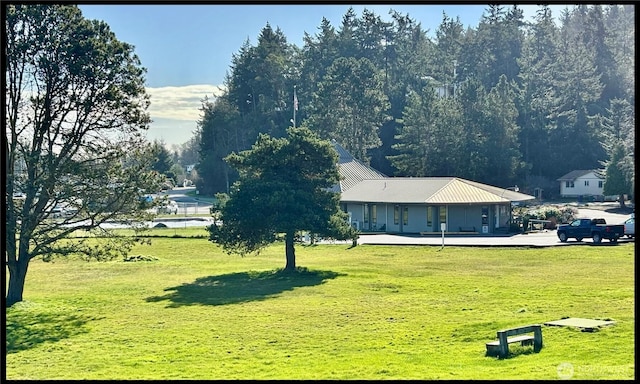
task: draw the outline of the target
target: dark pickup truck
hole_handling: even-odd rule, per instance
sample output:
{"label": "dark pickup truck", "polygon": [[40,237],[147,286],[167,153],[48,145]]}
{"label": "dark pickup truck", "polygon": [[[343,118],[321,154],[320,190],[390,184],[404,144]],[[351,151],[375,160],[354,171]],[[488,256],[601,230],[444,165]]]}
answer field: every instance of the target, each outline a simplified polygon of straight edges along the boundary
{"label": "dark pickup truck", "polygon": [[619,238],[624,237],[624,224],[618,224],[614,225],[610,224],[606,224],[605,220],[601,218],[595,219],[579,219],[575,220],[569,224],[564,224],[557,227],[557,235],[561,242],[565,242],[570,238],[574,238],[578,241],[582,241],[583,238],[592,238],[594,243],[601,243],[602,239],[607,239],[612,242],[617,242]]}

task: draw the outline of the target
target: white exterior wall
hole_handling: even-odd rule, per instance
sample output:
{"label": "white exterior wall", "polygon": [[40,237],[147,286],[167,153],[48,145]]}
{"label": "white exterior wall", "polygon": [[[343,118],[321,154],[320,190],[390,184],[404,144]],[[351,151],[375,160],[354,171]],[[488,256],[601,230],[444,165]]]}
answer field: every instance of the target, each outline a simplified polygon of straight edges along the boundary
{"label": "white exterior wall", "polygon": [[[603,188],[598,186],[600,181],[604,184],[604,179],[599,178],[592,172],[575,179],[573,188],[566,188],[566,181],[561,181],[560,188],[561,197],[562,196],[599,195],[603,195]],[[584,185],[586,181],[590,185]]]}

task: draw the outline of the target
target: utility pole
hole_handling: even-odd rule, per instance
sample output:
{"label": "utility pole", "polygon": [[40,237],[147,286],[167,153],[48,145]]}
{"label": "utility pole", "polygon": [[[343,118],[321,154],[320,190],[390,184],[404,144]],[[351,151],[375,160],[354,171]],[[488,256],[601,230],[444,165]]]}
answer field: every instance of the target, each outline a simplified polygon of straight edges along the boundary
{"label": "utility pole", "polygon": [[298,101],[296,93],[296,85],[294,85],[293,104],[293,120],[292,118],[293,128],[297,127],[296,126],[296,112],[298,108]]}
{"label": "utility pole", "polygon": [[454,65],[453,72],[453,87],[454,95],[456,92],[456,74],[457,60],[454,59],[453,62],[453,67]]}

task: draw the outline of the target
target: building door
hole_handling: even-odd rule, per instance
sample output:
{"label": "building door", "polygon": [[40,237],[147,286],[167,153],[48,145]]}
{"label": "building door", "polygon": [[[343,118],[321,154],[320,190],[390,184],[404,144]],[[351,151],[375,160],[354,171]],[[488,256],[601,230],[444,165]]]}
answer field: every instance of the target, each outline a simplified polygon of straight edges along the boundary
{"label": "building door", "polygon": [[374,231],[378,229],[377,218],[377,205],[375,204],[371,204],[369,210],[370,208],[370,215],[369,213],[370,219],[370,230],[374,230]]}
{"label": "building door", "polygon": [[489,207],[487,206],[482,206],[482,211],[481,209],[482,215],[482,233],[486,233],[485,234],[489,232]]}
{"label": "building door", "polygon": [[438,219],[437,230],[440,230],[442,224],[448,225],[447,222],[447,207],[445,206],[439,206],[438,209],[439,214],[438,215]]}
{"label": "building door", "polygon": [[408,206],[402,205],[395,205],[394,208],[394,225],[397,225],[398,227],[399,232],[403,232],[403,228],[408,225]]}
{"label": "building door", "polygon": [[363,220],[362,229],[365,230],[371,230],[369,219],[369,204],[363,204]]}

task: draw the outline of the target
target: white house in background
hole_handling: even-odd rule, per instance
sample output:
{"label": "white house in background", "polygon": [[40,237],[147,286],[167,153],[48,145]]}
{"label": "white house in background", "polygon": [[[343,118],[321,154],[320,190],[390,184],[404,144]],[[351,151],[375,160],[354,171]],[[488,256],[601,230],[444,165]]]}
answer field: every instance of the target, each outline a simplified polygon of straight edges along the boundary
{"label": "white house in background", "polygon": [[560,196],[565,197],[594,196],[602,196],[605,177],[601,170],[574,170],[557,179],[560,183]]}

